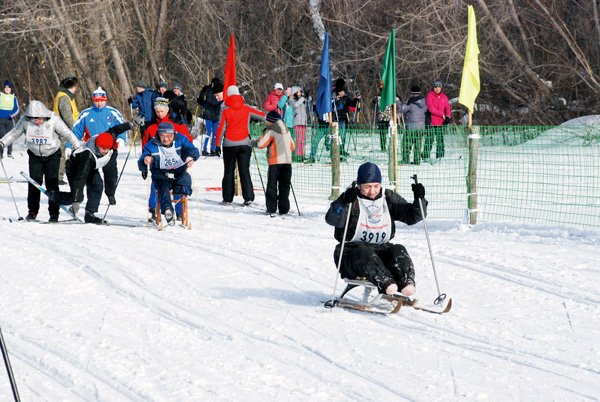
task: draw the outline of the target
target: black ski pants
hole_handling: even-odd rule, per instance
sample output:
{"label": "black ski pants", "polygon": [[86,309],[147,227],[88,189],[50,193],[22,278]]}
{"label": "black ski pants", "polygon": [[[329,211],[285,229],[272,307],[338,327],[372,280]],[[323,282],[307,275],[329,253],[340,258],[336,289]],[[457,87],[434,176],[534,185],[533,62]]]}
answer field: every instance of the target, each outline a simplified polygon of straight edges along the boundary
{"label": "black ski pants", "polygon": [[434,141],[436,141],[436,159],[443,158],[445,154],[444,134],[446,130],[445,126],[431,126],[426,132],[422,158],[426,160],[430,158],[430,154],[433,146]]}
{"label": "black ski pants", "polygon": [[[85,210],[94,213],[98,212],[104,185],[103,181],[98,169],[90,169],[87,176],[85,184],[87,200],[86,203]],[[76,173],[72,168],[71,164],[71,160],[68,160],[66,166],[66,173],[73,196],[75,198],[75,185],[73,180]]]}
{"label": "black ski pants", "polygon": [[275,165],[270,165],[268,169],[268,180],[266,192],[266,208],[269,213],[276,213],[278,208],[280,214],[287,214],[290,209],[289,195],[291,186],[292,166],[291,164],[279,164]]}
{"label": "black ski pants", "polygon": [[[12,119],[6,118],[0,118],[0,140],[6,134],[14,127]],[[7,147],[7,154],[10,155],[12,154],[13,146],[12,144]]]}
{"label": "black ski pants", "polygon": [[118,151],[115,149],[108,163],[103,167],[104,181],[104,191],[107,196],[110,197],[115,195],[117,185],[118,177],[117,159]]}
{"label": "black ski pants", "polygon": [[252,151],[252,147],[245,145],[240,146],[223,147],[224,175],[222,182],[222,191],[223,201],[228,202],[233,202],[235,181],[234,176],[236,165],[237,163],[244,201],[254,201],[255,197],[250,172],[250,162]]}
{"label": "black ski pants", "polygon": [[[344,247],[340,270],[342,278],[348,278],[352,279],[361,278],[365,278],[372,283],[376,285],[380,293],[384,293],[387,286],[395,282],[400,289],[407,280],[414,280],[415,275],[413,263],[404,245],[388,243],[378,244],[373,244],[361,242],[346,242]],[[338,244],[334,252],[335,263],[338,264],[341,244]]]}
{"label": "black ski pants", "polygon": [[[61,154],[60,149],[51,155],[46,157],[34,155],[29,149],[27,152],[29,156],[29,176],[42,186],[45,181],[45,186],[47,190],[59,191],[58,178],[58,174]],[[40,206],[40,190],[29,182],[27,199],[28,205],[28,209],[30,213],[38,214]],[[49,201],[48,211],[51,216],[57,216],[59,213],[59,205]]]}

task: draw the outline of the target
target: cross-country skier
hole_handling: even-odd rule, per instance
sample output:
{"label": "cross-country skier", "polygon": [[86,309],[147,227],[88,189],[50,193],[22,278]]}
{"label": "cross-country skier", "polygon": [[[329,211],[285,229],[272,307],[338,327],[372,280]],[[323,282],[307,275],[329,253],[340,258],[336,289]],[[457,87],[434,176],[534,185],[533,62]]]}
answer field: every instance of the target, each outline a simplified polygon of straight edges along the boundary
{"label": "cross-country skier", "polygon": [[138,166],[143,178],[147,179],[147,168],[149,164],[152,175],[152,180],[157,189],[159,196],[161,212],[170,226],[175,225],[175,217],[171,197],[171,189],[176,194],[192,194],[191,181],[190,175],[187,171],[199,157],[199,151],[187,137],[176,131],[174,125],[170,123],[162,123],[158,126],[157,135],[147,143],[138,161]]}
{"label": "cross-country skier", "polygon": [[[25,134],[29,158],[29,176],[38,183],[45,181],[47,190],[59,191],[58,176],[61,154],[60,148],[62,139],[66,140],[76,149],[80,147],[80,142],[63,121],[57,114],[47,109],[41,101],[33,100],[29,104],[17,125],[0,140],[0,156],[4,148],[16,141],[21,135]],[[29,212],[25,219],[32,221],[36,220],[40,205],[40,189],[29,183],[27,200]],[[49,200],[49,208],[50,222],[57,222],[59,214],[59,205]]]}
{"label": "cross-country skier", "polygon": [[395,234],[395,220],[412,225],[423,219],[418,201],[419,198],[423,199],[423,207],[426,212],[425,190],[422,184],[413,184],[414,202],[410,203],[393,191],[383,189],[381,185],[381,172],[377,165],[367,162],[359,167],[357,176],[356,185],[346,190],[336,201],[332,202],[326,216],[326,222],[335,227],[334,237],[341,243],[336,246],[334,254],[335,262],[338,262],[347,218],[350,213],[340,269],[341,277],[351,279],[364,278],[376,285],[379,293],[392,294],[401,289],[402,294],[410,296],[415,293],[415,273],[413,263],[404,245],[389,243]]}

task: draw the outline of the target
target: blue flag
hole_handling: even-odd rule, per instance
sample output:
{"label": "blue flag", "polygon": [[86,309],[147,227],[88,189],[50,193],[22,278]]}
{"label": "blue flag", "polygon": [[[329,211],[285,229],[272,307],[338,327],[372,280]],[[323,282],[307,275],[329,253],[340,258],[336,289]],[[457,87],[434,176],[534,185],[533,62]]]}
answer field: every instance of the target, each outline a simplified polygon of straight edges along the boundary
{"label": "blue flag", "polygon": [[331,89],[332,87],[329,60],[329,37],[327,32],[325,32],[324,44],[321,59],[320,75],[317,96],[316,107],[318,116],[320,120],[328,121],[328,115],[332,110],[332,105],[331,98],[332,94]]}

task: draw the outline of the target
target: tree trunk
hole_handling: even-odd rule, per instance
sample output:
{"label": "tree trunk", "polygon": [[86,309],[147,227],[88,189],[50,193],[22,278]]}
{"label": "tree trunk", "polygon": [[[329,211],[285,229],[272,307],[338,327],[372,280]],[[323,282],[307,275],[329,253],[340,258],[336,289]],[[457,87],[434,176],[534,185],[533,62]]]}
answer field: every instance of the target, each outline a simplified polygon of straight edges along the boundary
{"label": "tree trunk", "polygon": [[[155,48],[153,53],[155,61],[156,66],[162,66],[162,59],[161,55],[162,49],[161,45],[163,40],[164,32],[164,28],[166,23],[167,17],[167,7],[168,3],[167,0],[161,0],[159,14],[157,18],[158,21],[155,36]],[[160,76],[160,69],[159,72],[159,78]]]}
{"label": "tree trunk", "polygon": [[[155,52],[151,44],[148,32],[145,26],[144,20],[137,0],[133,0],[132,3],[136,16],[141,31],[141,35],[144,41],[147,55],[154,55]],[[151,65],[151,73],[154,80],[157,85],[160,80],[158,68],[155,57],[149,57]]]}
{"label": "tree trunk", "polygon": [[109,10],[105,9],[101,17],[102,25],[104,32],[104,34],[108,42],[110,49],[113,61],[120,83],[121,91],[121,95],[124,97],[129,94],[133,93],[133,88],[131,87],[124,68],[124,64],[117,46],[114,39],[106,14]]}

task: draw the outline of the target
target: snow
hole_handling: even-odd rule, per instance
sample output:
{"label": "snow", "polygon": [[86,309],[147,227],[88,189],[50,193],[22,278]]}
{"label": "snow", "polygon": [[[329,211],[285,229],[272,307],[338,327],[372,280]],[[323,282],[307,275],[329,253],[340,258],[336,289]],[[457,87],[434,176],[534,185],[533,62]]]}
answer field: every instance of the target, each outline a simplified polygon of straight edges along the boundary
{"label": "snow", "polygon": [[[600,401],[600,269],[600,230],[510,223],[486,223],[470,227],[455,220],[427,220],[440,288],[453,299],[453,309],[446,315],[434,315],[404,307],[397,315],[387,317],[340,309],[326,310],[321,302],[331,298],[336,276],[333,231],[323,220],[328,203],[300,205],[302,217],[270,218],[250,210],[219,206],[220,194],[202,189],[221,185],[222,159],[201,159],[192,170],[198,198],[190,197],[191,231],[176,227],[160,232],[153,228],[13,222],[17,215],[7,184],[0,184],[1,306],[0,322],[22,401],[280,401],[473,400]],[[141,179],[132,153],[117,191],[117,205],[109,208],[107,220],[145,221],[147,182]],[[411,227],[399,226],[395,240],[405,245],[416,264],[418,296],[423,304],[431,304],[437,294],[423,223]],[[8,175],[20,179],[19,170],[27,170],[27,155],[17,146],[14,159],[3,159]],[[27,185],[12,183],[20,215],[25,216]],[[7,374],[0,371],[0,401],[10,401],[12,396]],[[48,217],[44,198],[39,218],[45,222]],[[264,196],[258,191],[256,204],[264,206]],[[99,215],[103,215],[108,203],[104,196]],[[120,169],[126,159],[119,155]]]}

